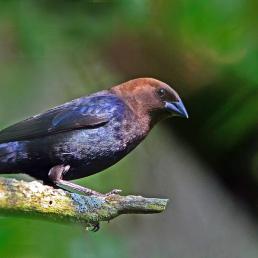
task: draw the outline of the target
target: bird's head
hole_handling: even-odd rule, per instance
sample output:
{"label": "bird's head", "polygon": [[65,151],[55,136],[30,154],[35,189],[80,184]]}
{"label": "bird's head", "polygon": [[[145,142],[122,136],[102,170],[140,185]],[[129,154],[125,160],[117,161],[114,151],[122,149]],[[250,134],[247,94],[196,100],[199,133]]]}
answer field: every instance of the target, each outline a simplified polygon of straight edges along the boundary
{"label": "bird's head", "polygon": [[147,114],[151,116],[153,122],[157,122],[158,120],[172,116],[179,116],[183,117],[188,118],[188,114],[181,99],[175,90],[165,83],[155,79],[151,78],[141,78],[137,79],[134,79],[114,87],[110,89],[113,92],[124,100],[130,107],[133,110],[138,114]]}

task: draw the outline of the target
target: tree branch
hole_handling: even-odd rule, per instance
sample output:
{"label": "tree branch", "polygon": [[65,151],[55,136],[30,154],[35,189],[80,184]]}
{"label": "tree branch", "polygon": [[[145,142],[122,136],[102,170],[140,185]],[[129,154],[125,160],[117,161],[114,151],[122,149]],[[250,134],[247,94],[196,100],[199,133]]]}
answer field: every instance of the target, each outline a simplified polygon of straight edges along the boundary
{"label": "tree branch", "polygon": [[68,192],[60,189],[55,189],[49,186],[46,186],[36,181],[30,182],[18,181],[14,179],[6,179],[2,178],[0,181],[0,214],[5,214],[9,215],[10,213],[17,214],[24,216],[30,216],[45,218],[59,222],[74,222],[89,226],[90,225],[96,225],[102,221],[108,221],[122,214],[127,214],[134,213],[143,214],[158,213],[165,210],[168,200],[166,199],[146,198],[139,196],[127,196],[113,195],[105,197],[93,196],[86,196]]}

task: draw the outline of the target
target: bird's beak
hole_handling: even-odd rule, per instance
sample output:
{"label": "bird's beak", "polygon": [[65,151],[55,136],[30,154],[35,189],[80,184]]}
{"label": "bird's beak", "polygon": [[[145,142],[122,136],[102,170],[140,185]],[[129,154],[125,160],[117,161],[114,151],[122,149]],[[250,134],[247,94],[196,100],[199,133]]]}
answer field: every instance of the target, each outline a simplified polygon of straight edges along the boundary
{"label": "bird's beak", "polygon": [[165,109],[172,113],[173,115],[178,116],[184,117],[187,118],[189,117],[185,107],[183,103],[180,98],[180,100],[179,101],[173,102],[167,102],[166,100],[165,105]]}

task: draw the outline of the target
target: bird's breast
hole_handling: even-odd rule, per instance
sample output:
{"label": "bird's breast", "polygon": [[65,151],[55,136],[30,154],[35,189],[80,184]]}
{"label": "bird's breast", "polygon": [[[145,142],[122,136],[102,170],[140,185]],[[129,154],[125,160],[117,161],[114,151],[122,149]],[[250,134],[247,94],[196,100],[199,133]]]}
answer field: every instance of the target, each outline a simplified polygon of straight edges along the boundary
{"label": "bird's breast", "polygon": [[48,155],[53,162],[67,164],[71,165],[71,172],[67,174],[67,179],[73,179],[96,173],[114,164],[122,158],[137,146],[145,136],[140,125],[134,121],[134,122],[125,120],[121,121],[112,121],[104,126],[97,128],[77,130],[51,136],[47,138],[48,143],[43,144],[47,146]]}

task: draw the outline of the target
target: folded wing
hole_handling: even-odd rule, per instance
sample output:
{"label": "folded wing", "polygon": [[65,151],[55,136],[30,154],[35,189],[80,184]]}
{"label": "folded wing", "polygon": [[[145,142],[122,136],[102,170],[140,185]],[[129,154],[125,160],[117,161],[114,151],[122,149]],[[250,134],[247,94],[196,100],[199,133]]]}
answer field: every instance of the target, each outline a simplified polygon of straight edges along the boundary
{"label": "folded wing", "polygon": [[81,98],[49,110],[46,112],[32,117],[9,127],[0,132],[0,143],[10,142],[24,140],[29,140],[33,138],[42,137],[67,131],[75,130],[83,128],[91,128],[106,125],[112,116],[118,101],[116,97],[108,95],[104,95],[102,96],[92,96]]}

